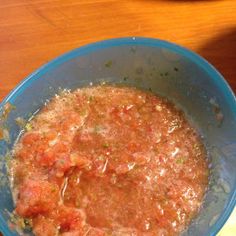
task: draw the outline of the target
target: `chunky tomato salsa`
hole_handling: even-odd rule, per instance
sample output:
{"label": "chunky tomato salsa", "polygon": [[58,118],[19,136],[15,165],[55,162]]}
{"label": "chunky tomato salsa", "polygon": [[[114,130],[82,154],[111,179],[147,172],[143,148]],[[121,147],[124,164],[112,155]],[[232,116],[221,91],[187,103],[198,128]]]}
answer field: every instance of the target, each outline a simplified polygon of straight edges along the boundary
{"label": "chunky tomato salsa", "polygon": [[186,119],[183,113],[167,100],[150,93],[127,87],[100,86],[80,89],[73,92],[65,91],[55,97],[43,107],[41,111],[26,125],[26,129],[15,146],[11,168],[13,175],[16,206],[15,211],[17,215],[31,222],[33,232],[37,236],[143,236],[156,236],[179,235],[188,225],[200,208],[208,182],[208,166],[205,149],[199,136]]}

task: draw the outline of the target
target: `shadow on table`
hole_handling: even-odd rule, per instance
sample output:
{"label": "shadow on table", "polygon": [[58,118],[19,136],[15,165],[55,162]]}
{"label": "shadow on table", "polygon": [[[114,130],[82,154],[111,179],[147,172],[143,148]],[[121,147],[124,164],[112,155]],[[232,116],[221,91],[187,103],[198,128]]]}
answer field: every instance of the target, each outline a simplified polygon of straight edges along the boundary
{"label": "shadow on table", "polygon": [[230,84],[236,94],[236,28],[232,28],[234,29],[229,30],[222,34],[218,35],[214,38],[213,38],[197,50],[198,53],[206,59],[213,65],[214,65]]}

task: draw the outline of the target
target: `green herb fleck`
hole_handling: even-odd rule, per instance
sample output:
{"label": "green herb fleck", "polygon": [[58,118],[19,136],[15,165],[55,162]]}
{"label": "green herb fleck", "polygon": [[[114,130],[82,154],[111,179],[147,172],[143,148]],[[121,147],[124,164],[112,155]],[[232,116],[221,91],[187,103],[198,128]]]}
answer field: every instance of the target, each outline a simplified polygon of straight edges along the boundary
{"label": "green herb fleck", "polygon": [[165,76],[168,76],[170,74],[167,72],[165,72]]}
{"label": "green herb fleck", "polygon": [[61,165],[65,164],[65,160],[64,159],[60,159],[59,162],[59,164],[63,164]]}
{"label": "green herb fleck", "polygon": [[81,117],[82,116],[86,116],[87,112],[85,109],[81,111],[80,112]]}
{"label": "green herb fleck", "polygon": [[109,146],[109,144],[108,143],[104,143],[103,146],[104,148],[108,148]]}
{"label": "green herb fleck", "polygon": [[105,67],[110,68],[112,65],[112,60],[110,60],[105,63]]}
{"label": "green herb fleck", "polygon": [[148,90],[151,92],[152,92],[152,88],[150,86]]}
{"label": "green herb fleck", "polygon": [[24,229],[29,230],[32,228],[32,220],[30,219],[24,219]]}
{"label": "green herb fleck", "polygon": [[12,104],[11,103],[11,108],[12,110],[16,110],[16,106]]}
{"label": "green herb fleck", "polygon": [[128,80],[128,76],[124,76],[123,80],[126,81]]}
{"label": "green herb fleck", "polygon": [[180,70],[176,67],[174,67],[174,69],[176,72]]}
{"label": "green herb fleck", "polygon": [[8,151],[5,155],[6,166],[9,168],[10,168],[10,166],[12,162],[11,163],[12,157],[12,156],[10,152]]}
{"label": "green herb fleck", "polygon": [[98,156],[97,159],[99,161],[104,161],[105,159],[105,157],[101,155],[102,156]]}
{"label": "green herb fleck", "polygon": [[18,224],[21,229],[25,229],[25,223],[23,218],[19,218],[18,220]]}
{"label": "green herb fleck", "polygon": [[25,230],[31,230],[32,228],[32,220],[30,219],[24,218],[26,219],[16,216],[15,214],[11,214],[13,215],[10,215],[10,222],[22,229]]}
{"label": "green herb fleck", "polygon": [[11,213],[10,216],[10,222],[14,223],[12,224],[17,224],[17,219],[18,217],[13,213]]}
{"label": "green herb fleck", "polygon": [[100,125],[96,125],[94,128],[94,132],[97,133],[99,133],[101,130],[102,129]]}
{"label": "green herb fleck", "polygon": [[183,164],[186,160],[186,158],[182,157],[180,159],[179,157],[176,161],[177,164]]}
{"label": "green herb fleck", "polygon": [[29,123],[28,122],[25,126],[26,131],[31,131],[32,129],[32,125]]}

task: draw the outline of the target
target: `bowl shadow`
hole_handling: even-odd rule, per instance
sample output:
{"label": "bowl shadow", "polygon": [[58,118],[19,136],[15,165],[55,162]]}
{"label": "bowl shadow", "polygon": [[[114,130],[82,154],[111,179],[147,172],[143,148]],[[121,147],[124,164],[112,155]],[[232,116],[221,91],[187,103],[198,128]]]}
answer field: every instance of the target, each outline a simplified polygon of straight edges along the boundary
{"label": "bowl shadow", "polygon": [[235,94],[236,92],[236,28],[232,28],[234,29],[227,30],[225,33],[218,35],[214,38],[213,38],[205,44],[200,47],[197,51],[199,54],[209,61],[212,65],[216,67],[219,71],[225,78],[230,85],[234,92]]}

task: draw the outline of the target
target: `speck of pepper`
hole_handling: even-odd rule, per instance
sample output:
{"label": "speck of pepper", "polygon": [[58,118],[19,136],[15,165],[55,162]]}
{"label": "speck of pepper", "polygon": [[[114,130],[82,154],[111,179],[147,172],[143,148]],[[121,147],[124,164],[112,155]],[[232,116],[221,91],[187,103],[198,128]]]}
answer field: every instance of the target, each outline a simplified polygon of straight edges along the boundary
{"label": "speck of pepper", "polygon": [[107,60],[109,61],[105,62],[105,67],[110,68],[111,67],[113,63],[112,60]]}

